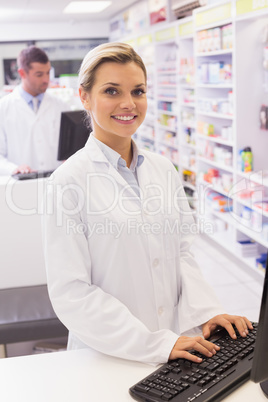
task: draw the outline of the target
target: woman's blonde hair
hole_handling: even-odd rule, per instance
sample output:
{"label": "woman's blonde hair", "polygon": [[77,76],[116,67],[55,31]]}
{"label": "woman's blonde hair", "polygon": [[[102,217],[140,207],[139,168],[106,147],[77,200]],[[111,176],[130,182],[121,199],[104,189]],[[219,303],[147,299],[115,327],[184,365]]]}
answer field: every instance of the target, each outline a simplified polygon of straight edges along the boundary
{"label": "woman's blonde hair", "polygon": [[95,82],[96,72],[100,65],[107,62],[113,62],[121,64],[125,64],[131,62],[135,63],[143,70],[145,77],[146,82],[147,80],[147,74],[145,66],[141,58],[130,45],[124,43],[116,42],[102,44],[89,51],[85,57],[81,65],[79,73],[79,84],[86,92],[90,92]]}

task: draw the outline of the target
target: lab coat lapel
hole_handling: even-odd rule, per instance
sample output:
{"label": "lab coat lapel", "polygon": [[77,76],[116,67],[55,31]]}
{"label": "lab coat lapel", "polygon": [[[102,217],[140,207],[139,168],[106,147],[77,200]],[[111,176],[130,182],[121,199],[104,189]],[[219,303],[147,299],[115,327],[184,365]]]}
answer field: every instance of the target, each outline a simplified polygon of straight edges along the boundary
{"label": "lab coat lapel", "polygon": [[[30,116],[29,117],[31,116],[31,118],[35,115],[32,110],[27,103],[22,97],[19,91],[19,87],[16,87],[10,96],[13,96],[19,104],[19,106],[17,107],[24,109],[25,113],[26,113]],[[32,121],[31,119],[30,121]]]}
{"label": "lab coat lapel", "polygon": [[95,161],[96,171],[101,171],[102,175],[106,173],[111,177],[119,184],[122,189],[125,188],[126,193],[131,193],[132,198],[134,194],[134,196],[138,197],[134,190],[131,189],[128,185],[128,184],[120,174],[111,164],[98,146],[90,136],[89,138],[86,145],[86,146],[88,150],[90,158],[94,163]]}
{"label": "lab coat lapel", "polygon": [[49,97],[47,93],[45,93],[41,103],[40,103],[38,111],[36,114],[37,117],[39,115],[37,114],[45,113],[45,112],[48,108],[50,104],[49,99]]}
{"label": "lab coat lapel", "polygon": [[[147,163],[148,162],[146,157],[144,154],[144,160],[142,164],[137,168],[137,175],[139,186],[141,190],[141,197],[143,197],[146,193],[148,188],[153,182],[153,176],[154,172],[148,168]],[[141,152],[140,152],[141,154],[143,153]]]}

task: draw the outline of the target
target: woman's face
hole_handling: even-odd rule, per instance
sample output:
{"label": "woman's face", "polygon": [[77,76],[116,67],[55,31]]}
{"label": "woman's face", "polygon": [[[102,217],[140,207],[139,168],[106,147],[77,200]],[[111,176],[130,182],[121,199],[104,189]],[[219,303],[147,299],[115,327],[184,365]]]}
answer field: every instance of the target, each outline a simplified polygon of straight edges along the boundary
{"label": "woman's face", "polygon": [[130,139],[144,120],[147,108],[146,83],[143,70],[134,62],[130,62],[126,64],[120,64],[113,62],[108,62],[101,65],[96,72],[95,83],[90,93],[86,93],[83,89],[80,89],[80,96],[85,109],[89,111],[91,116],[91,122],[95,137],[108,145],[112,145],[114,141],[118,142],[119,139]]}

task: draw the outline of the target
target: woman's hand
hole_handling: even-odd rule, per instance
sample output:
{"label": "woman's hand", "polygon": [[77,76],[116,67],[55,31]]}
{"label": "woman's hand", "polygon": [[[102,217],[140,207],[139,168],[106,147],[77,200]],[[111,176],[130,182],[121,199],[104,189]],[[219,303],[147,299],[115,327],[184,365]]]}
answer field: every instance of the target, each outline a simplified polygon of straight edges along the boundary
{"label": "woman's hand", "polygon": [[170,354],[169,359],[172,360],[179,358],[183,358],[198,363],[199,363],[203,360],[187,351],[194,350],[206,356],[211,357],[216,353],[216,351],[220,350],[220,347],[206,340],[199,336],[193,337],[180,336],[176,342]]}
{"label": "woman's hand", "polygon": [[195,362],[200,363],[202,359],[190,353],[189,351],[194,350],[206,356],[211,357],[218,351],[220,350],[220,347],[213,343],[206,340],[208,338],[212,335],[215,330],[221,328],[225,328],[229,334],[233,339],[237,338],[233,325],[236,327],[239,333],[242,337],[246,337],[248,333],[248,329],[253,329],[251,322],[245,317],[238,316],[225,314],[221,314],[214,317],[207,322],[202,326],[203,331],[204,339],[200,336],[194,337],[189,337],[183,336],[179,337],[172,350],[168,359],[172,360],[178,358],[183,358]]}
{"label": "woman's hand", "polygon": [[215,330],[221,327],[226,329],[229,334],[233,339],[237,338],[234,328],[232,324],[234,324],[237,329],[239,333],[242,337],[246,337],[248,333],[248,329],[254,329],[251,323],[246,317],[224,314],[218,315],[214,317],[207,322],[202,326],[203,334],[205,339],[209,338]]}

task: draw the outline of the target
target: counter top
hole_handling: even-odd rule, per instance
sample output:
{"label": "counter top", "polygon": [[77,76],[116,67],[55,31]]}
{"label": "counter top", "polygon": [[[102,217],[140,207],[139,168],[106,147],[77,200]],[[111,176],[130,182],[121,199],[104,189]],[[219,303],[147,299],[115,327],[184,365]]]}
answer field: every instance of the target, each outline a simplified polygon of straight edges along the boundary
{"label": "counter top", "polygon": [[[119,402],[129,402],[133,401],[127,390],[137,382],[154,371],[156,367],[140,363],[115,358],[87,349],[73,351],[60,352],[3,359],[0,359],[0,376],[1,380],[0,393],[0,400],[7,402]],[[249,381],[223,400],[226,402],[267,401],[258,384]]]}

